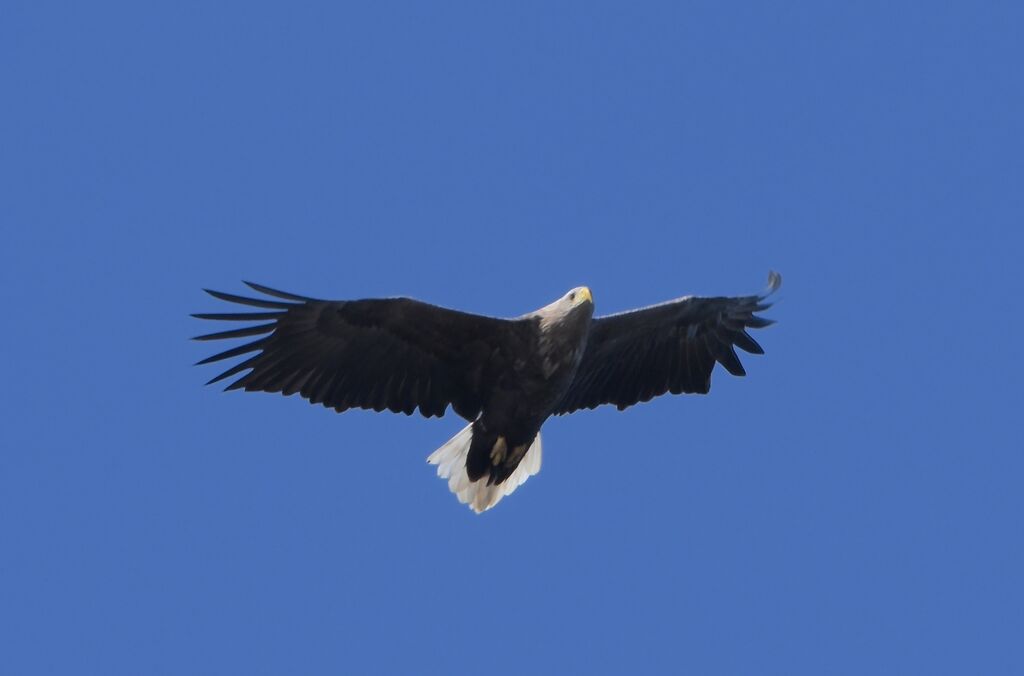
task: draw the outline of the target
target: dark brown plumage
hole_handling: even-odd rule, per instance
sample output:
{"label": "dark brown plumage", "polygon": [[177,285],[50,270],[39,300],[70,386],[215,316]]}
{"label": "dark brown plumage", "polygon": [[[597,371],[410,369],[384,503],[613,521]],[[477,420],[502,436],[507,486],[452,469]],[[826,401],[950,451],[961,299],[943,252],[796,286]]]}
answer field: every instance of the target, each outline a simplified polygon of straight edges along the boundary
{"label": "dark brown plumage", "polygon": [[764,301],[767,294],[777,289],[782,279],[775,274],[765,295],[734,298],[686,298],[647,308],[596,318],[592,321],[587,346],[573,382],[554,411],[557,416],[584,408],[591,409],[602,404],[614,404],[620,410],[666,393],[708,393],[715,362],[719,363],[734,376],[747,375],[734,348],[753,354],[764,354],[764,350],[745,330],[752,328],[763,328],[774,322],[753,315],[769,307]]}
{"label": "dark brown plumage", "polygon": [[540,427],[548,417],[609,403],[622,409],[665,393],[708,393],[715,362],[734,375],[746,375],[734,348],[761,355],[763,350],[746,331],[773,323],[754,314],[769,307],[764,299],[781,285],[781,276],[771,273],[766,294],[742,297],[684,298],[628,312],[595,318],[590,290],[580,286],[546,307],[518,318],[501,319],[460,312],[405,298],[327,301],[279,291],[247,282],[249,286],[268,298],[251,298],[207,290],[216,299],[262,309],[258,312],[195,314],[199,319],[258,322],[242,328],[197,336],[197,341],[259,337],[200,361],[200,365],[250,354],[208,382],[213,383],[237,376],[226,388],[295,394],[338,411],[357,408],[442,416],[449,406],[471,424],[430,457],[460,499],[479,511],[487,509],[540,468]]}
{"label": "dark brown plumage", "polygon": [[280,292],[258,284],[246,283],[255,290],[282,300],[253,299],[207,290],[214,298],[274,310],[262,313],[192,315],[203,319],[258,321],[273,320],[248,328],[196,336],[198,341],[266,335],[254,341],[199,361],[200,365],[254,352],[258,353],[217,375],[208,385],[249,370],[225,389],[238,389],[295,394],[340,412],[353,407],[410,414],[418,409],[424,416],[442,416],[449,404],[462,418],[473,419],[479,414],[495,373],[501,371],[508,362],[507,351],[526,346],[515,326],[503,320],[464,313],[405,298],[346,301],[326,301]]}

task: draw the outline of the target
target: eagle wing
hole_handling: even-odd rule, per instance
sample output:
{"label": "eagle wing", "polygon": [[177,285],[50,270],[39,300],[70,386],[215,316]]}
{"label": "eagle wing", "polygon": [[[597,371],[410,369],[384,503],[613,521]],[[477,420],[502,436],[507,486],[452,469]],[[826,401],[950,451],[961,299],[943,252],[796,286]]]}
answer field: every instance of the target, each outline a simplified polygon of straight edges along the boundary
{"label": "eagle wing", "polygon": [[249,371],[224,388],[296,394],[340,412],[353,407],[410,414],[418,409],[425,417],[442,416],[449,404],[462,417],[473,421],[484,406],[495,369],[500,367],[517,332],[516,322],[460,312],[405,298],[328,301],[290,294],[247,282],[248,286],[270,298],[251,298],[205,290],[218,299],[268,310],[260,312],[194,314],[199,319],[262,322],[250,327],[197,336],[196,340],[214,340],[261,336],[255,340],[204,359],[197,364],[205,364],[256,352],[210,380],[209,384]]}
{"label": "eagle wing", "polygon": [[584,408],[591,409],[603,404],[614,404],[621,410],[665,393],[707,393],[710,388],[710,377],[716,362],[721,363],[732,375],[743,376],[745,371],[735,351],[735,347],[754,354],[763,354],[763,349],[746,331],[750,328],[762,328],[774,322],[753,315],[771,306],[764,300],[781,285],[781,275],[771,272],[767,289],[762,295],[739,297],[686,297],[658,305],[594,319],[584,353],[572,384],[555,409],[554,414],[563,414]]}

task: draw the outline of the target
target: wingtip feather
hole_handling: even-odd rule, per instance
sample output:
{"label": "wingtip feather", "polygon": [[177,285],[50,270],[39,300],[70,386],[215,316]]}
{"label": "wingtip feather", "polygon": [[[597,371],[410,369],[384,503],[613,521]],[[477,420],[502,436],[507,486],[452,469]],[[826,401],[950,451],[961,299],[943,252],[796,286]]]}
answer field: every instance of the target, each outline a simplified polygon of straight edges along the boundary
{"label": "wingtip feather", "polygon": [[275,301],[251,298],[204,288],[203,291],[217,299],[229,302],[250,306],[281,310],[286,310],[294,306],[293,304],[280,301]]}
{"label": "wingtip feather", "polygon": [[272,322],[267,324],[257,325],[237,329],[194,336],[191,340],[204,341],[226,339],[230,339],[270,333],[276,328],[276,323]]}
{"label": "wingtip feather", "polygon": [[268,295],[286,300],[301,302],[308,302],[316,299],[286,292],[249,281],[243,280],[243,283],[258,292]]}

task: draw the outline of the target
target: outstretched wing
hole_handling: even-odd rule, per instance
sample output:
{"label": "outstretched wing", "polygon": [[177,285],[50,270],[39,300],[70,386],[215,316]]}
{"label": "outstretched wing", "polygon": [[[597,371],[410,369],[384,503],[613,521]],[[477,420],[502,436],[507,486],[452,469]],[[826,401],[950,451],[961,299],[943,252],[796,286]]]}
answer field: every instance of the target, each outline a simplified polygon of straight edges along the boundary
{"label": "outstretched wing", "polygon": [[556,415],[612,403],[621,409],[666,393],[708,393],[710,386],[710,377],[716,362],[720,363],[733,375],[741,376],[746,374],[733,347],[737,347],[749,353],[763,354],[763,349],[745,330],[769,326],[773,321],[757,317],[754,313],[768,308],[767,297],[781,285],[781,275],[771,272],[767,290],[760,296],[703,298],[688,297],[650,307],[594,319],[584,354],[572,384],[555,410]]}
{"label": "outstretched wing", "polygon": [[249,287],[271,298],[250,298],[206,290],[220,300],[261,308],[262,312],[194,314],[199,319],[261,322],[244,328],[197,336],[195,340],[214,340],[261,336],[255,340],[212,356],[197,363],[205,364],[256,352],[210,380],[207,385],[249,371],[226,386],[227,390],[238,389],[295,394],[338,411],[356,408],[412,413],[417,409],[426,417],[443,415],[449,403],[457,414],[471,421],[476,418],[484,404],[493,371],[502,363],[516,332],[516,322],[455,311],[406,298],[326,301],[290,294],[246,282]]}

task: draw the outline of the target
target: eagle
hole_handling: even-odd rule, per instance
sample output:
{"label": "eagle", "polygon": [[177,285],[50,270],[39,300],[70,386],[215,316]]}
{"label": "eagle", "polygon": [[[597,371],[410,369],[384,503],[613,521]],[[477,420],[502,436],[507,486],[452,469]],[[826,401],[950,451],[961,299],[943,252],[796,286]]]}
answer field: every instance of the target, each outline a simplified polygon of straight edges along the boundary
{"label": "eagle", "polygon": [[541,469],[541,427],[549,417],[609,404],[621,410],[667,392],[708,394],[716,362],[735,377],[746,374],[734,348],[760,355],[764,350],[746,331],[774,323],[755,314],[770,307],[767,298],[781,286],[781,275],[771,271],[764,293],[739,297],[684,297],[624,312],[594,318],[594,299],[588,286],[577,287],[542,308],[515,318],[496,318],[449,309],[405,297],[351,300],[322,300],[281,291],[250,282],[244,284],[264,297],[256,298],[203,289],[215,298],[262,311],[193,314],[198,319],[249,322],[245,327],[197,336],[195,341],[258,338],[198,361],[199,365],[250,355],[207,381],[207,385],[237,376],[224,389],[294,394],[339,412],[354,408],[442,417],[449,407],[469,424],[427,458],[459,500],[478,513],[485,512]]}

